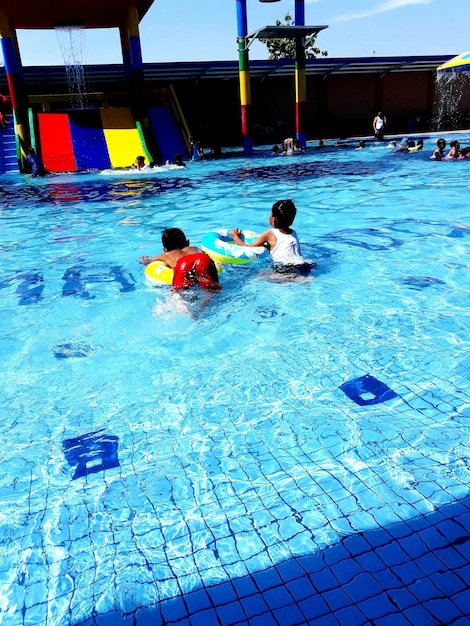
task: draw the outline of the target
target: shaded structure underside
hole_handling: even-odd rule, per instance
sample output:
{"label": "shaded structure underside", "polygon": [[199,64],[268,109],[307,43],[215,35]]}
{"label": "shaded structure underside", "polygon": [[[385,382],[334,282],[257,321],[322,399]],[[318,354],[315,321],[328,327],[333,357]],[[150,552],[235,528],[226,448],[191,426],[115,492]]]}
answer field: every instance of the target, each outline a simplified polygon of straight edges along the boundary
{"label": "shaded structure underside", "polygon": [[[65,2],[61,0],[44,0],[40,2],[29,0],[2,0],[2,9],[9,17],[17,29],[52,29],[58,26],[82,26],[86,28],[100,28],[115,27],[124,21],[131,3],[127,0],[82,0],[78,2]],[[133,3],[137,9],[139,22],[153,3],[153,0],[134,0]]]}
{"label": "shaded structure underside", "polygon": [[[342,58],[320,58],[306,60],[305,72],[309,76],[318,76],[325,79],[334,75],[358,75],[375,74],[381,76],[391,74],[413,72],[434,72],[437,66],[448,60],[453,55],[438,55],[434,56]],[[206,62],[144,63],[145,80],[171,82],[182,80],[196,81],[205,80],[223,80],[238,79],[238,61],[216,61]],[[66,84],[66,73],[63,66],[24,67],[26,84],[31,85],[51,86],[59,84]],[[250,60],[250,74],[252,78],[260,78],[293,76],[295,61],[290,59],[276,61],[266,60]],[[122,79],[123,65],[87,65],[86,70],[89,81],[108,84]],[[0,68],[0,81],[4,80],[2,68]]]}

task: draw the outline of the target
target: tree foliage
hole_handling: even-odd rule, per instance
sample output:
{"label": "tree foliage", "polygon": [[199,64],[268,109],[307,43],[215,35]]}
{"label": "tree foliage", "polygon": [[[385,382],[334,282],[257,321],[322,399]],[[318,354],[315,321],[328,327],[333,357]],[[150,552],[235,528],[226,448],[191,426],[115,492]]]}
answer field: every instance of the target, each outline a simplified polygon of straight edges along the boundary
{"label": "tree foliage", "polygon": [[[261,38],[260,42],[267,46],[269,54],[269,60],[291,59],[296,59],[296,44],[295,39],[265,39]],[[316,34],[307,39],[307,42],[305,48],[305,58],[308,59],[315,58],[319,55],[325,57],[328,55],[327,51],[322,51],[315,46]],[[276,20],[276,26],[293,26],[294,24],[292,16],[290,14],[286,14],[283,22]]]}

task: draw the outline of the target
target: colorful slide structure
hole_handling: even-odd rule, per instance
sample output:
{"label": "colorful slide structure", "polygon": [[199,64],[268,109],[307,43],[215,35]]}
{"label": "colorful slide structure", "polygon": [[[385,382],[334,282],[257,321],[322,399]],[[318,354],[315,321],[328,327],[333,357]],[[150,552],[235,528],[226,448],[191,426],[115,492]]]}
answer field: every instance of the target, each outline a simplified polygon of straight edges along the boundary
{"label": "colorful slide structure", "polygon": [[7,127],[0,129],[0,173],[13,172],[18,172],[18,162],[16,142],[16,137],[14,128],[13,117],[9,115],[7,118]]}
{"label": "colorful slide structure", "polygon": [[142,133],[136,124],[129,106],[95,110],[79,110],[66,113],[37,113],[40,151],[46,170],[55,172],[126,167],[133,163],[137,155],[146,155],[147,163],[151,161]]}
{"label": "colorful slide structure", "polygon": [[[153,161],[160,163],[173,162],[176,153],[180,153],[184,160],[188,155],[188,144],[189,130],[172,85],[160,89],[156,95],[160,105],[147,109],[151,135],[147,137],[157,154],[151,154],[147,147],[141,125],[134,118],[131,108],[127,106],[96,109],[79,109],[62,112],[41,112],[34,114],[30,109],[29,120],[31,131],[32,145],[41,156],[46,170],[52,172],[79,171],[99,169],[131,167],[138,155],[143,155],[146,159],[147,165]],[[12,125],[0,132],[0,172],[14,171],[18,172],[18,161],[16,153],[16,137]]]}
{"label": "colorful slide structure", "polygon": [[148,112],[151,126],[154,137],[160,149],[160,159],[163,164],[168,160],[172,163],[176,153],[180,153],[184,157],[187,153],[187,147],[184,141],[173,111],[171,107],[165,106],[160,107],[150,108]]}

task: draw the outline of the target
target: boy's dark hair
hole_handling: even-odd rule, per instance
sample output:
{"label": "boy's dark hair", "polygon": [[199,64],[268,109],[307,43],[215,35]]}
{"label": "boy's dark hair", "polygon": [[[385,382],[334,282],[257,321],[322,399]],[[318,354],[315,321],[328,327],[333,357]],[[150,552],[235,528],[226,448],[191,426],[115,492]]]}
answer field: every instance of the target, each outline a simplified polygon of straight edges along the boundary
{"label": "boy's dark hair", "polygon": [[179,250],[189,245],[189,242],[186,237],[184,233],[181,229],[177,228],[166,228],[162,233],[162,246],[166,251]]}
{"label": "boy's dark hair", "polygon": [[286,200],[280,200],[274,203],[272,207],[272,216],[276,221],[278,229],[279,228],[282,230],[289,229],[293,222],[295,218],[296,214],[296,208],[292,200],[288,199]]}

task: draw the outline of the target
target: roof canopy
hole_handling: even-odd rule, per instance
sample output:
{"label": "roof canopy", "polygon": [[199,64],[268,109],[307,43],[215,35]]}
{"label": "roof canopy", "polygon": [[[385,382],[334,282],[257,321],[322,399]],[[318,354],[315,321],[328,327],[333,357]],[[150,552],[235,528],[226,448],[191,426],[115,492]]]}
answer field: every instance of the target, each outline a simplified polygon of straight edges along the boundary
{"label": "roof canopy", "polygon": [[254,33],[248,36],[249,39],[255,38],[260,39],[262,38],[267,39],[292,39],[300,37],[305,37],[316,34],[322,30],[328,28],[328,26],[298,26],[292,25],[286,26],[280,25],[282,26],[266,26],[261,28]]}
{"label": "roof canopy", "polygon": [[58,26],[82,26],[86,28],[103,28],[116,27],[125,21],[129,7],[134,4],[137,9],[139,22],[142,19],[154,1],[152,0],[7,0],[1,0],[2,8],[10,19],[15,29],[52,29]]}
{"label": "roof canopy", "polygon": [[437,72],[470,72],[470,52],[466,52],[452,58],[448,61],[437,68]]}

